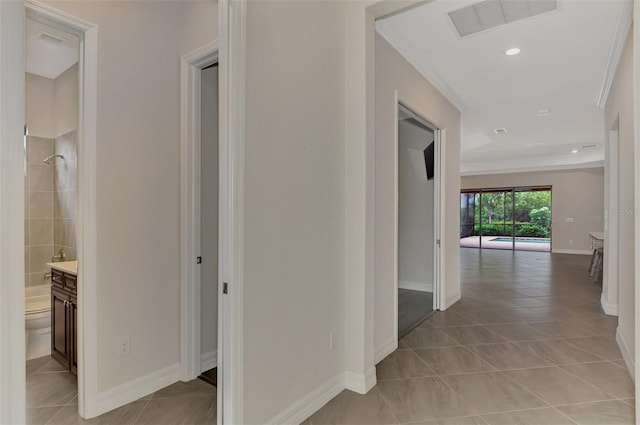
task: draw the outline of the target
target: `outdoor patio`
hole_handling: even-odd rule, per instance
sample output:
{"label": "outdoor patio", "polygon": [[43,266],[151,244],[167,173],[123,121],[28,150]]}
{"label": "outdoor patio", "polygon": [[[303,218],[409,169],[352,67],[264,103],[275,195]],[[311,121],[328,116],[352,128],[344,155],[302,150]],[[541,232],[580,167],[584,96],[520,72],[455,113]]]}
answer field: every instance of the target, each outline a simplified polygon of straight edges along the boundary
{"label": "outdoor patio", "polygon": [[[482,248],[493,249],[511,250],[513,246],[510,236],[472,236],[460,239],[460,247],[480,248],[480,240],[482,237]],[[529,240],[525,242],[519,241],[516,237],[515,249],[521,251],[527,251],[550,252],[551,249],[549,239],[539,238],[523,238]],[[505,241],[495,240],[502,238],[508,238],[510,241]]]}

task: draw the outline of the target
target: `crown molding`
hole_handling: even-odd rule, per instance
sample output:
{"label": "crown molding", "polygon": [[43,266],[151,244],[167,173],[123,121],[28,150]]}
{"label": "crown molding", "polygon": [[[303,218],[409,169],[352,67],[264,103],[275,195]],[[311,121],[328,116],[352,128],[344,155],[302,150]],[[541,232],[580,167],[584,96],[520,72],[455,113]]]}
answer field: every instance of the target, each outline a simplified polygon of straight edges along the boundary
{"label": "crown molding", "polygon": [[376,31],[412,66],[428,81],[451,103],[458,109],[461,113],[467,109],[465,104],[453,89],[428,65],[428,61],[422,55],[419,50],[415,48],[411,42],[397,32],[388,22],[382,21],[376,21]]}
{"label": "crown molding", "polygon": [[607,101],[624,48],[627,37],[631,27],[632,19],[633,4],[631,0],[626,0],[620,4],[614,36],[610,47],[610,51],[608,56],[606,68],[597,102],[599,107],[604,109]]}

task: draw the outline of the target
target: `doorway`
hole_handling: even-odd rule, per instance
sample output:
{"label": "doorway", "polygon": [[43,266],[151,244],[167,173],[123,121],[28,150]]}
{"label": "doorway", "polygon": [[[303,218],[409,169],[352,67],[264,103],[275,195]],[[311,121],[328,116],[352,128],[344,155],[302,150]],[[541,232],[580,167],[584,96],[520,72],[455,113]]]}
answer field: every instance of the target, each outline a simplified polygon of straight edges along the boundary
{"label": "doorway", "polygon": [[181,107],[182,111],[181,168],[181,340],[180,379],[184,382],[199,378],[216,386],[218,395],[217,408],[218,424],[222,421],[221,397],[222,391],[221,357],[222,337],[220,332],[221,298],[222,291],[220,286],[223,228],[220,223],[224,217],[224,177],[221,173],[225,158],[220,130],[224,125],[224,121],[220,116],[224,109],[219,107],[224,96],[219,93],[220,81],[225,79],[218,64],[218,42],[211,42],[181,57]]}
{"label": "doorway", "polygon": [[200,348],[201,352],[200,365],[200,378],[213,385],[217,385],[217,365],[218,281],[219,213],[219,165],[218,122],[218,62],[201,69],[201,103],[200,168],[200,260],[201,264],[200,283],[200,307],[201,311],[200,322]]}
{"label": "doorway", "polygon": [[434,289],[436,282],[436,255],[437,251],[436,224],[437,206],[436,161],[437,129],[425,120],[400,103],[398,111],[398,181],[397,249],[398,265],[398,337],[404,336],[435,310]]}
{"label": "doorway", "polygon": [[26,374],[27,408],[36,409],[68,403],[77,396],[78,348],[77,309],[79,305],[77,288],[78,251],[77,152],[79,129],[79,75],[80,39],[75,35],[27,16],[25,23],[25,138],[24,142],[25,208],[25,272]]}

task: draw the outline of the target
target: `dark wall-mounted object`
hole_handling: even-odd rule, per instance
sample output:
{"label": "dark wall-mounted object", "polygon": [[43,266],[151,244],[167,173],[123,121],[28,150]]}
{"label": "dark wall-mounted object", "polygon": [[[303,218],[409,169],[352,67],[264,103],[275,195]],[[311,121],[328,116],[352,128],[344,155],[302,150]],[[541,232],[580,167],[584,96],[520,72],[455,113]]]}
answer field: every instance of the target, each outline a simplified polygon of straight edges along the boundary
{"label": "dark wall-mounted object", "polygon": [[424,155],[426,168],[427,178],[428,180],[432,180],[434,177],[434,144],[432,141],[424,150]]}

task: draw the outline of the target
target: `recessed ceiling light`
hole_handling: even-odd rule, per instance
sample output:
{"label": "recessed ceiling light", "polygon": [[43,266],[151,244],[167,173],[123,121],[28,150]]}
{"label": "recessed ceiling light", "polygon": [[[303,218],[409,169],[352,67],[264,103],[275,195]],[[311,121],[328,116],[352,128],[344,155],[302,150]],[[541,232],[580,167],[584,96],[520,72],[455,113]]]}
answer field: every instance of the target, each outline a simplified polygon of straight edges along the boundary
{"label": "recessed ceiling light", "polygon": [[550,114],[551,110],[547,108],[543,109],[541,109],[536,112],[537,116],[545,116]]}
{"label": "recessed ceiling light", "polygon": [[573,154],[579,153],[578,152],[578,150],[575,149],[570,152]]}
{"label": "recessed ceiling light", "polygon": [[519,54],[521,50],[518,48],[512,48],[505,51],[505,54],[509,56],[513,56]]}

